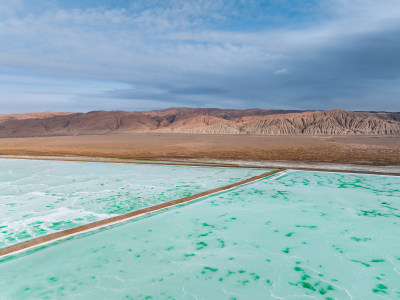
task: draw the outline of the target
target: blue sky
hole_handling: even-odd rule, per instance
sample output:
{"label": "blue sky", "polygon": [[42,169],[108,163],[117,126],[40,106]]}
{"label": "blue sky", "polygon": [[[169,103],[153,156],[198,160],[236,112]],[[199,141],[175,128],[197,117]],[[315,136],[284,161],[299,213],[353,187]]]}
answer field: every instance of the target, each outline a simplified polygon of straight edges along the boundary
{"label": "blue sky", "polygon": [[198,107],[288,109],[332,109],[400,111],[400,0],[381,0],[294,1],[286,0],[191,1],[63,0],[7,0],[0,3],[0,113],[9,113],[42,111],[147,110],[181,106]]}

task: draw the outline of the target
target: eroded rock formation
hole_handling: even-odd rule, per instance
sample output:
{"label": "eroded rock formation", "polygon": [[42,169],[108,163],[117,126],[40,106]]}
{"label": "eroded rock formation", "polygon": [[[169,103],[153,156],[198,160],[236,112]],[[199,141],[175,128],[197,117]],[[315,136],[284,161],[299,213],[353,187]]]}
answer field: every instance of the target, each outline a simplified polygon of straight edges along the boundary
{"label": "eroded rock formation", "polygon": [[225,134],[285,135],[344,135],[353,134],[376,135],[400,135],[400,113],[394,113],[356,112],[339,110],[325,111],[311,111],[301,112],[252,109],[248,110],[236,110],[184,108],[172,108],[166,110],[143,112],[105,111],[95,111],[87,113],[54,113],[50,112],[26,114],[0,115],[0,137],[17,137],[63,135],[122,133],[142,133],[151,132],[174,133]]}

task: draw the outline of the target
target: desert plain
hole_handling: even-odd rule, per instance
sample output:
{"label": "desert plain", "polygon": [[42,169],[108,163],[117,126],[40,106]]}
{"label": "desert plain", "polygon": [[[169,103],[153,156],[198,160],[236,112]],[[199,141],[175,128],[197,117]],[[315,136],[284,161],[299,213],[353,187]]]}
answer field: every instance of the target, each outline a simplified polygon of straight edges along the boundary
{"label": "desert plain", "polygon": [[361,135],[331,136],[286,135],[282,136],[250,135],[183,134],[177,133],[122,133],[118,134],[87,135],[14,138],[0,138],[0,155],[68,156],[83,156],[109,158],[159,160],[214,159],[222,160],[265,161],[292,161],[312,163],[339,163],[363,165],[388,166],[400,166],[400,135],[381,135],[377,136]]}

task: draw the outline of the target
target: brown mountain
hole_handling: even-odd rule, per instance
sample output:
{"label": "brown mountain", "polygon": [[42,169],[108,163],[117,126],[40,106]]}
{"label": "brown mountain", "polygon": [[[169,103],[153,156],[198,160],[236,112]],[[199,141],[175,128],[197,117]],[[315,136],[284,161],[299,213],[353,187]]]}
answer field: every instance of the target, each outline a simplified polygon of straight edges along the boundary
{"label": "brown mountain", "polygon": [[339,110],[325,111],[309,111],[305,112],[293,111],[262,110],[258,109],[240,110],[205,108],[172,108],[164,110],[144,112],[104,111],[95,111],[87,113],[54,113],[50,112],[26,114],[0,115],[0,137],[14,137],[66,135],[124,133],[164,132],[173,133],[226,134],[287,135],[345,135],[349,134],[400,135],[400,113],[394,113],[356,112]]}

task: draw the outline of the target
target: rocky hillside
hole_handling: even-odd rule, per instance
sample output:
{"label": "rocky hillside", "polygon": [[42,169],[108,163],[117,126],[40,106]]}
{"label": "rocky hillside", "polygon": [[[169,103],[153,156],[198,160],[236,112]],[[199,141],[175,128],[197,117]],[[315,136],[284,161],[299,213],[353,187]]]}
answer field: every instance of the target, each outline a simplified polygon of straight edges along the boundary
{"label": "rocky hillside", "polygon": [[200,109],[192,108],[173,108],[165,110],[145,112],[106,111],[95,111],[87,113],[53,113],[49,112],[29,114],[0,115],[0,137],[17,137],[63,135],[95,134],[145,132],[216,134],[246,134],[269,135],[345,135],[349,134],[394,135],[400,135],[400,113],[387,113],[357,112],[337,110],[327,111],[309,111],[305,112],[268,110],[253,109],[249,110]]}

